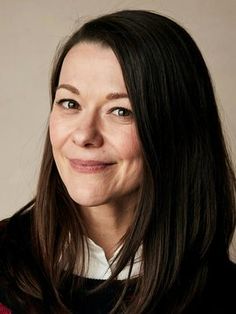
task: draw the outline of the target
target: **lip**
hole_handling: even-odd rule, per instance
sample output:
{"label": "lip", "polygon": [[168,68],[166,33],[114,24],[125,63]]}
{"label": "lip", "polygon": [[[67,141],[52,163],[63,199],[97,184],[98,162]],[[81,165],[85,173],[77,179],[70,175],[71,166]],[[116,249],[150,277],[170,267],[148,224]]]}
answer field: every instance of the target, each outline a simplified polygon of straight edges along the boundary
{"label": "lip", "polygon": [[108,169],[113,165],[116,163],[112,162],[106,162],[98,160],[89,160],[73,159],[69,159],[70,164],[73,169],[78,172],[83,173],[95,173],[103,171]]}

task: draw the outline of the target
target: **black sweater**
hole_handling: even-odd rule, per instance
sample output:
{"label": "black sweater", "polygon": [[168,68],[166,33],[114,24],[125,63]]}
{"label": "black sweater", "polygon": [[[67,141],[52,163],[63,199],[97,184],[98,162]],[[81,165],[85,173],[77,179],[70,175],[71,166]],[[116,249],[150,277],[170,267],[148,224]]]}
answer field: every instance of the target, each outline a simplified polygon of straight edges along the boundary
{"label": "black sweater", "polygon": [[[29,215],[23,215],[17,224],[11,225],[7,220],[0,223],[0,302],[8,307],[13,314],[32,313],[27,306],[21,310],[12,300],[11,296],[16,286],[13,280],[8,278],[8,270],[6,270],[5,260],[6,256],[14,263],[23,263],[28,259],[27,252],[29,248]],[[217,313],[227,314],[228,313],[236,314],[236,265],[226,259],[225,262],[215,268],[209,276],[207,284],[203,291],[200,298],[194,299],[188,308],[184,312],[184,314]],[[75,275],[71,275],[67,282],[61,287],[60,294],[64,304],[70,309],[71,313],[86,314],[108,314],[121,292],[123,282],[118,280],[114,282],[107,287],[100,291],[95,293],[89,293],[90,290],[99,286],[104,281],[100,280],[84,278],[83,285],[78,288],[71,288],[71,281],[78,279]],[[134,279],[125,296],[125,300],[127,303],[134,293],[135,281]],[[163,306],[153,313],[167,314],[171,314],[167,309],[170,301],[167,296],[165,303],[168,306]],[[48,312],[42,309],[42,314]]]}

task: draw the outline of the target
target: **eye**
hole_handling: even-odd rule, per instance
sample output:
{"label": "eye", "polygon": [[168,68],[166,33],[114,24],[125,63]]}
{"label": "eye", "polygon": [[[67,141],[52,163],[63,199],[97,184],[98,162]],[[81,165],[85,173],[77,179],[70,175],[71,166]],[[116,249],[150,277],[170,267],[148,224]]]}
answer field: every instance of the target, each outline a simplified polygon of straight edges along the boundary
{"label": "eye", "polygon": [[57,104],[63,107],[63,108],[68,110],[73,109],[79,109],[80,106],[79,103],[72,99],[62,99],[58,101],[56,101],[56,105]]}
{"label": "eye", "polygon": [[128,117],[132,116],[132,111],[126,108],[121,107],[117,107],[117,108],[112,109],[112,113],[115,115],[122,117]]}

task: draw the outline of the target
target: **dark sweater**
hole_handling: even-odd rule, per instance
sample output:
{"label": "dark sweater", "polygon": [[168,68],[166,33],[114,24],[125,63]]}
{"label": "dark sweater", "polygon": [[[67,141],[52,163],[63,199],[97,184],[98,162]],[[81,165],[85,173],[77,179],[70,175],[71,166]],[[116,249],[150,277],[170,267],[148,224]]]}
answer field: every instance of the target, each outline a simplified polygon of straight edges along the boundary
{"label": "dark sweater", "polygon": [[[20,311],[11,299],[11,292],[17,289],[15,284],[12,280],[8,278],[8,274],[5,265],[5,257],[8,256],[8,262],[23,264],[28,263],[28,260],[32,259],[31,264],[33,260],[27,252],[30,252],[29,229],[29,214],[24,214],[17,222],[13,224],[7,220],[0,222],[0,302],[9,308],[13,314],[32,313],[27,307]],[[209,276],[207,284],[200,298],[192,302],[184,314],[214,313],[220,313],[224,314],[231,313],[236,313],[236,265],[226,259],[225,262],[212,271]],[[76,275],[71,275],[67,282],[61,287],[60,293],[64,303],[71,311],[71,313],[86,314],[105,314],[109,312],[122,291],[122,281],[115,281],[106,288],[98,292],[91,294],[87,292],[97,287],[104,281],[100,280],[84,278],[82,287],[71,289],[71,281],[77,279]],[[134,293],[135,281],[133,283],[128,290],[125,299],[127,303]],[[154,311],[154,313],[167,314],[171,314],[164,306],[159,309]],[[0,305],[0,314],[5,312]],[[169,301],[167,296],[166,306]],[[42,309],[42,314],[47,313]]]}

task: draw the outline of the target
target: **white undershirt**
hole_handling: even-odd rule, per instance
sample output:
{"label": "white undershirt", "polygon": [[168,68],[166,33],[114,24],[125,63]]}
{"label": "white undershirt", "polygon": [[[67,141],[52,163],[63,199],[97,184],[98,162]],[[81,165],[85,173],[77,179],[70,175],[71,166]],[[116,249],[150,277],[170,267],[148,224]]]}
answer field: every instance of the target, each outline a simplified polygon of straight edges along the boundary
{"label": "white undershirt", "polygon": [[[88,243],[89,253],[86,247],[85,252],[85,257],[87,253],[87,257],[85,260],[85,269],[87,270],[85,274],[86,278],[100,279],[104,280],[109,278],[112,274],[112,270],[116,265],[116,260],[112,265],[112,263],[122,247],[120,247],[116,250],[111,258],[107,261],[104,250],[90,239],[88,239]],[[141,266],[142,246],[140,246],[135,256],[134,263],[131,274],[131,278],[139,276],[141,271]],[[129,268],[128,264],[119,274],[117,278],[119,280],[123,280],[128,278]],[[88,253],[90,258],[88,260]],[[89,260],[89,265],[87,264]]]}

